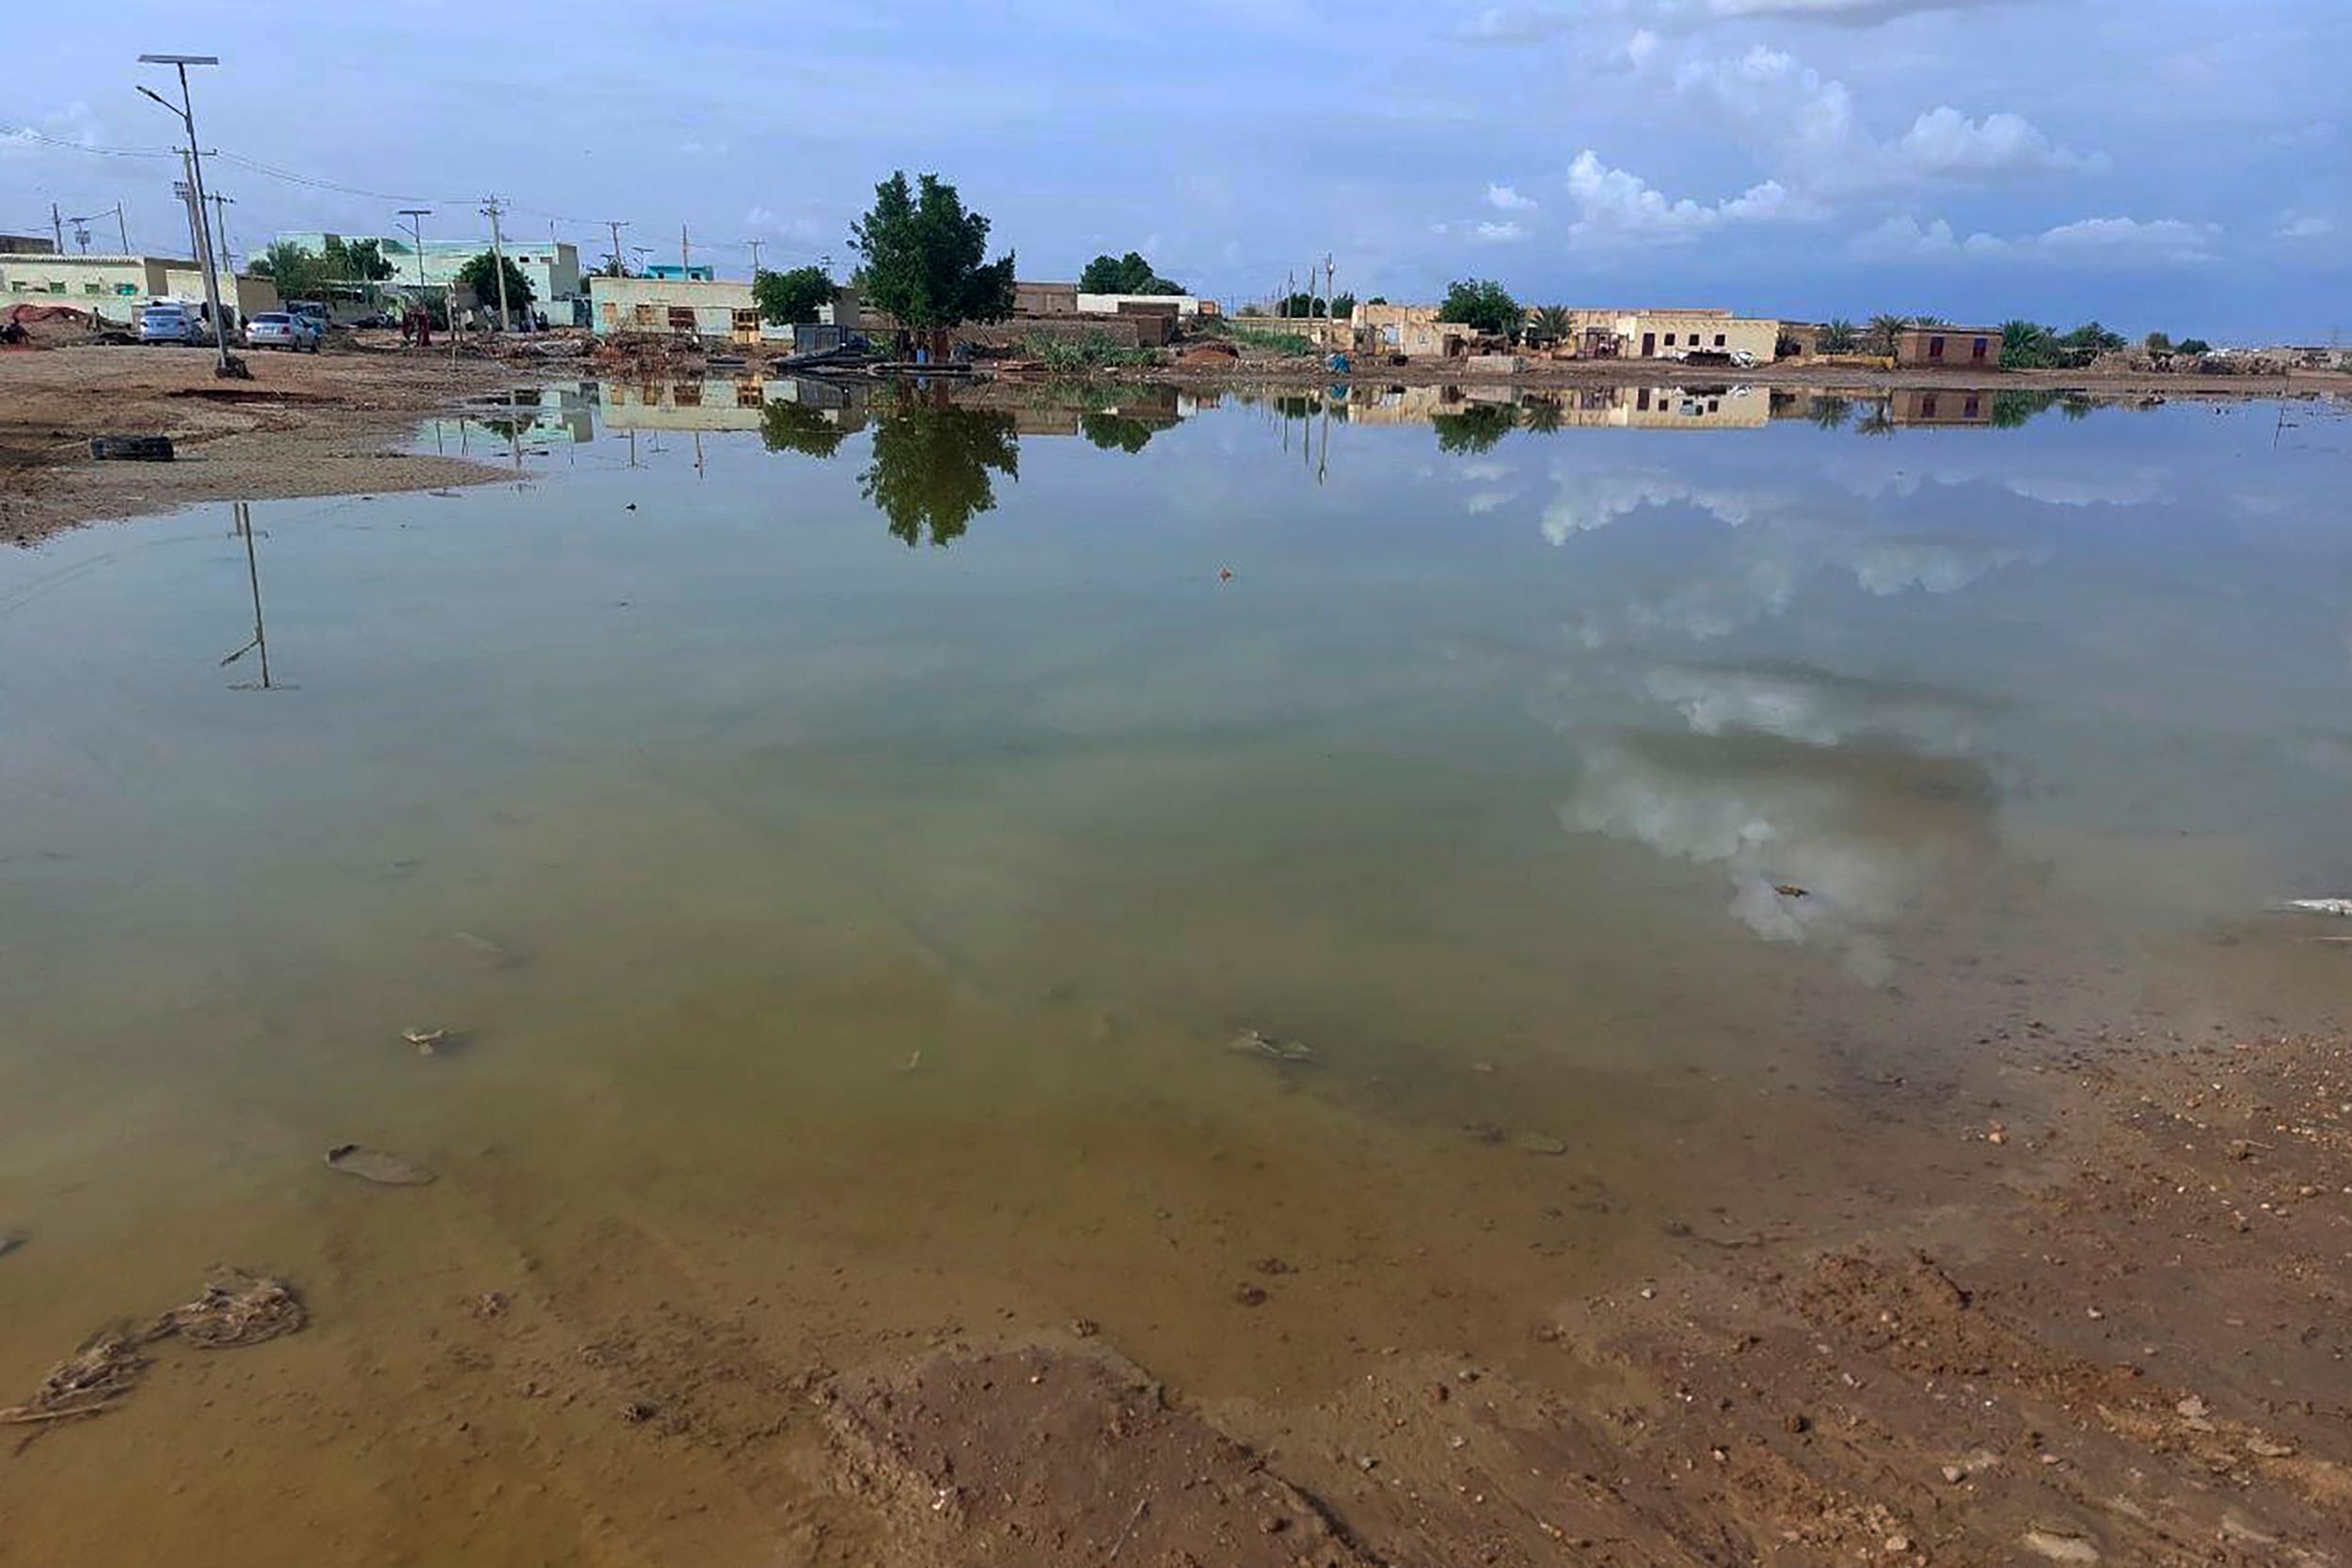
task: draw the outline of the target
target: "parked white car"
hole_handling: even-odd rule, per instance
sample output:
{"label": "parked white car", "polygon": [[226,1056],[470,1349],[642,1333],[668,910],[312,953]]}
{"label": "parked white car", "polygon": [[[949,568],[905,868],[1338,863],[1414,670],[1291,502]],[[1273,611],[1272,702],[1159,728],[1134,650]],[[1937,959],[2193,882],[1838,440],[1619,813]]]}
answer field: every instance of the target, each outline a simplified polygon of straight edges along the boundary
{"label": "parked white car", "polygon": [[211,331],[196,311],[179,302],[160,301],[142,308],[138,319],[138,338],[142,344],[169,343],[187,345],[207,344],[213,341]]}
{"label": "parked white car", "polygon": [[246,329],[246,345],[255,349],[268,347],[280,348],[293,352],[319,352],[323,335],[321,326],[314,318],[289,312],[263,312],[249,317]]}

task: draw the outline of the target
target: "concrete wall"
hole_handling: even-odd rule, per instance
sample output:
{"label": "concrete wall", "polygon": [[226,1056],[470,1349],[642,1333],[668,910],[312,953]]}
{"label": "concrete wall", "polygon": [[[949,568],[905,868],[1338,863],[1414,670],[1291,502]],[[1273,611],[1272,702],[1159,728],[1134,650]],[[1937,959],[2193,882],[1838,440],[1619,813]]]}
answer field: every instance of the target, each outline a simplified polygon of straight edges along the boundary
{"label": "concrete wall", "polygon": [[1140,305],[1156,308],[1173,306],[1180,316],[1190,317],[1200,314],[1201,301],[1197,296],[1105,293],[1076,293],[1074,309],[1083,314],[1119,314],[1123,305]]}
{"label": "concrete wall", "polygon": [[748,281],[664,279],[642,277],[617,278],[596,276],[589,279],[592,330],[600,336],[616,332],[687,333],[705,338],[736,339],[744,327],[743,316],[750,315],[749,335],[755,341],[760,336],[752,287]]}
{"label": "concrete wall", "polygon": [[[120,326],[135,324],[138,311],[151,298],[174,297],[199,304],[206,298],[202,274],[194,261],[144,256],[0,254],[0,303],[31,303],[74,307]],[[256,312],[278,309],[281,300],[267,279],[224,275],[220,280],[223,301],[240,323]]]}
{"label": "concrete wall", "polygon": [[1912,327],[1898,335],[1896,363],[1906,368],[1943,368],[1998,370],[2003,337],[1997,327]]}
{"label": "concrete wall", "polygon": [[1074,314],[1081,309],[1075,283],[1039,282],[1015,280],[1013,312],[1019,316],[1050,316]]}

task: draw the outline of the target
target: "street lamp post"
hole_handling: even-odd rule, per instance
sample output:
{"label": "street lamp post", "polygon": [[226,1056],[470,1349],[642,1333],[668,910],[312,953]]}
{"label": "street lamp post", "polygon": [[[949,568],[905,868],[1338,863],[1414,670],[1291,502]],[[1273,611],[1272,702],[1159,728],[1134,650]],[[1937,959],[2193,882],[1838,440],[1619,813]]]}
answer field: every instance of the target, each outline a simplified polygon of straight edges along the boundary
{"label": "street lamp post", "polygon": [[187,134],[195,209],[202,252],[198,261],[202,271],[217,352],[216,377],[244,377],[248,374],[242,362],[230,355],[227,325],[221,305],[215,249],[212,242],[202,178],[200,153],[192,113],[192,99],[186,71],[189,65],[218,65],[218,56],[160,54],[141,54],[140,63],[170,65],[177,71],[183,100],[178,106],[142,85],[136,89],[181,118]]}

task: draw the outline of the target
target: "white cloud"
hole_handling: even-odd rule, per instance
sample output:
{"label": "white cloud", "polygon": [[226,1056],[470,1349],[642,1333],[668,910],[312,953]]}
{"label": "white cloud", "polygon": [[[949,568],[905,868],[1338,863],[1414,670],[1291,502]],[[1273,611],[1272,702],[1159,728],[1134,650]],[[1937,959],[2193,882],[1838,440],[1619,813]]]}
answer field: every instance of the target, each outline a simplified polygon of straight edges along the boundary
{"label": "white cloud", "polygon": [[1851,241],[1848,252],[1857,259],[1876,261],[1991,259],[2120,265],[2191,264],[2211,260],[2218,226],[2170,219],[2138,220],[2122,215],[2082,218],[2029,235],[2007,238],[1981,231],[1961,237],[1948,222],[1939,217],[1923,226],[1914,215],[1902,214],[1890,217]]}
{"label": "white cloud", "polygon": [[2323,238],[2336,233],[2337,225],[2331,218],[2316,214],[2289,214],[2275,231],[2275,237],[2286,240],[2298,240]]}
{"label": "white cloud", "polygon": [[1528,238],[1530,231],[1515,220],[1480,221],[1471,231],[1472,238],[1483,243],[1509,243]]}
{"label": "white cloud", "polygon": [[1787,54],[1759,45],[1734,58],[1685,60],[1675,72],[1677,90],[1705,97],[1765,153],[1777,174],[1804,191],[1845,194],[1957,182],[1987,183],[2037,176],[2100,173],[2109,166],[2104,152],[2080,153],[2058,145],[2021,115],[1998,111],[1976,119],[1947,104],[1920,113],[1902,135],[1883,142],[1861,126],[1850,89]]}
{"label": "white cloud", "polygon": [[1909,15],[1934,11],[1985,8],[2012,0],[1585,0],[1581,6],[1518,4],[1486,7],[1472,13],[1452,31],[1454,38],[1468,42],[1502,45],[1530,45],[1572,29],[1579,22],[1604,15],[1641,18],[1665,26],[1691,27],[1713,23],[1780,19],[1857,26],[1874,25]]}
{"label": "white cloud", "polygon": [[1919,115],[1909,131],[1891,147],[1893,160],[1901,169],[1930,177],[1987,178],[2016,172],[2100,171],[2108,166],[2104,153],[2081,154],[2055,145],[2042,132],[2016,114],[1996,113],[1973,120],[1947,104]]}
{"label": "white cloud", "polygon": [[1491,182],[1486,188],[1485,199],[1487,205],[1502,211],[1534,210],[1538,205],[1536,200],[1521,194],[1512,185]]}
{"label": "white cloud", "polygon": [[1957,756],[1976,748],[1982,716],[1971,705],[1939,692],[1796,668],[1666,664],[1653,669],[1644,681],[1647,695],[1678,710],[1694,733],[1710,736],[1752,730],[1817,745],[1836,745],[1859,737],[1897,740],[1929,752]]}
{"label": "white cloud", "polygon": [[1776,181],[1764,181],[1736,197],[1710,205],[1687,198],[1671,198],[1630,171],[1603,165],[1592,149],[1581,150],[1567,171],[1566,184],[1579,214],[1569,229],[1571,240],[1591,243],[1625,242],[1678,243],[1692,240],[1722,224],[1810,216],[1810,209]]}

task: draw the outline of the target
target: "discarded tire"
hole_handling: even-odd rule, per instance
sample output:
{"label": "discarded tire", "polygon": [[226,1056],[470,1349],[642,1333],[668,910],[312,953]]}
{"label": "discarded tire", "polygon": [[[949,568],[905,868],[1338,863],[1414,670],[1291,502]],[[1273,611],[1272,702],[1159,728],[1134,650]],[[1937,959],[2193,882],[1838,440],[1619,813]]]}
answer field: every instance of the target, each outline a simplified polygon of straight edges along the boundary
{"label": "discarded tire", "polygon": [[92,457],[97,460],[167,462],[174,460],[174,449],[170,437],[162,436],[93,436],[89,443]]}

